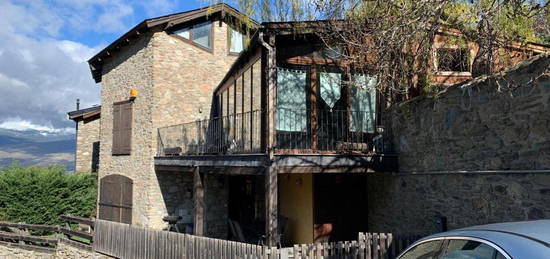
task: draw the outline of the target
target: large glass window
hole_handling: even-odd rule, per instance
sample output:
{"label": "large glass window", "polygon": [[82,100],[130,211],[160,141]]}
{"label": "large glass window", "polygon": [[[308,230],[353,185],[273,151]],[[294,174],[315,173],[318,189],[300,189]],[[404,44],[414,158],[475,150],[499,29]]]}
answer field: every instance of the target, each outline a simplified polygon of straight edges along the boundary
{"label": "large glass window", "polygon": [[333,109],[336,103],[341,97],[341,73],[324,72],[320,72],[319,76],[320,80],[320,96],[328,106],[328,108]]}
{"label": "large glass window", "polygon": [[352,132],[373,133],[375,128],[376,108],[376,87],[377,82],[376,78],[367,76],[363,74],[354,74],[352,77],[351,91],[350,116],[350,128]]}
{"label": "large glass window", "polygon": [[244,48],[244,36],[238,31],[231,28],[229,28],[230,34],[228,38],[229,42],[230,52],[233,53],[240,53]]}
{"label": "large glass window", "polygon": [[175,34],[179,36],[189,40],[190,38],[190,28],[185,28],[180,30],[174,31],[174,35]]}
{"label": "large glass window", "polygon": [[199,45],[211,49],[212,47],[211,30],[212,30],[211,26],[212,22],[206,22],[194,26],[174,31],[173,34],[177,35],[185,39],[190,40]]}
{"label": "large glass window", "polygon": [[283,131],[304,132],[307,130],[307,112],[306,95],[307,77],[305,71],[285,69],[279,68],[277,72],[277,130]]}
{"label": "large glass window", "polygon": [[211,22],[207,22],[197,25],[196,24],[193,28],[193,41],[198,44],[208,48],[211,48]]}

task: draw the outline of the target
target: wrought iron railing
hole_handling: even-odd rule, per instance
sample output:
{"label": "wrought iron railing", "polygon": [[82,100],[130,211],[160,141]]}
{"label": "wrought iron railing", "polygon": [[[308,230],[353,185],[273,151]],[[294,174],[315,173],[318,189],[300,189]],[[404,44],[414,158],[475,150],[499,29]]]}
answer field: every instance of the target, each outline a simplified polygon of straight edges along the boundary
{"label": "wrought iron railing", "polygon": [[276,148],[286,150],[302,150],[307,152],[328,151],[349,151],[368,152],[372,150],[373,146],[372,140],[375,132],[375,112],[343,110],[323,110],[325,109],[307,110],[283,109],[279,108],[277,113],[276,124]]}
{"label": "wrought iron railing", "polygon": [[[278,108],[275,119],[275,151],[283,153],[354,152],[368,153],[373,150],[375,133],[375,113],[371,112],[343,110],[308,110],[286,109]],[[176,125],[158,129],[158,156],[203,155],[258,153],[262,152],[262,110],[248,112]]]}
{"label": "wrought iron railing", "polygon": [[260,110],[203,120],[160,128],[158,130],[158,156],[197,155],[222,154],[259,153],[261,148],[261,111]]}

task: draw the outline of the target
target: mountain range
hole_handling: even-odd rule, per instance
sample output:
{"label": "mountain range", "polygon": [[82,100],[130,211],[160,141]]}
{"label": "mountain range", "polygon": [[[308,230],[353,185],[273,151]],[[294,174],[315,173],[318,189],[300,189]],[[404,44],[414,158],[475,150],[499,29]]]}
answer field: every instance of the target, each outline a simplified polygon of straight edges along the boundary
{"label": "mountain range", "polygon": [[20,131],[0,128],[0,168],[17,161],[23,166],[38,165],[59,165],[66,166],[67,170],[74,171],[75,135],[68,133],[53,133],[45,131],[31,130]]}

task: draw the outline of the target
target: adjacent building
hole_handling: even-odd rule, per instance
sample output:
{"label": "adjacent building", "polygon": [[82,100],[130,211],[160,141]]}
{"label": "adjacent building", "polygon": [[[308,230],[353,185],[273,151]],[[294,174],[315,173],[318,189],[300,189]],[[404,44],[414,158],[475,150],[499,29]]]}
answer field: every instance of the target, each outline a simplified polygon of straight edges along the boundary
{"label": "adjacent building", "polygon": [[75,168],[75,172],[97,172],[99,167],[100,134],[101,106],[95,106],[84,109],[79,109],[68,113],[69,119],[75,121],[76,125],[75,127],[76,131]]}

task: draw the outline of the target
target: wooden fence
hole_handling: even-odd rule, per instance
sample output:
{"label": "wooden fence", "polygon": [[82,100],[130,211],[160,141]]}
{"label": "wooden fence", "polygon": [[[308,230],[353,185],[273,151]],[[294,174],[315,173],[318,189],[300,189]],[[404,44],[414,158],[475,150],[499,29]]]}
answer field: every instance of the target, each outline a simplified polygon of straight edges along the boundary
{"label": "wooden fence", "polygon": [[360,233],[358,240],[351,241],[319,244],[299,245],[288,248],[277,248],[230,241],[157,230],[153,230],[121,223],[101,220],[96,220],[93,247],[95,251],[119,258],[174,258],[197,259],[215,258],[226,259],[233,258],[256,259],[284,259],[289,258],[304,259],[339,258],[354,259],[393,259],[405,248],[415,240],[414,238],[395,238],[392,234],[380,233]]}
{"label": "wooden fence", "polygon": [[[92,250],[91,242],[94,234],[86,232],[72,229],[68,226],[62,226],[44,225],[6,222],[0,221],[0,243],[7,245],[15,245],[19,247],[27,249],[53,252],[59,242],[63,242],[77,247],[83,249]],[[60,217],[67,223],[74,223],[86,225],[92,230],[94,226],[94,221],[90,219],[64,215]],[[47,234],[46,236],[34,234],[37,230]]]}
{"label": "wooden fence", "polygon": [[270,248],[262,246],[230,241],[196,236],[165,231],[147,229],[126,224],[100,220],[96,220],[93,246],[95,251],[119,258],[186,258],[201,259],[218,258],[222,259],[227,258],[259,258],[278,259],[278,250],[275,248]]}

